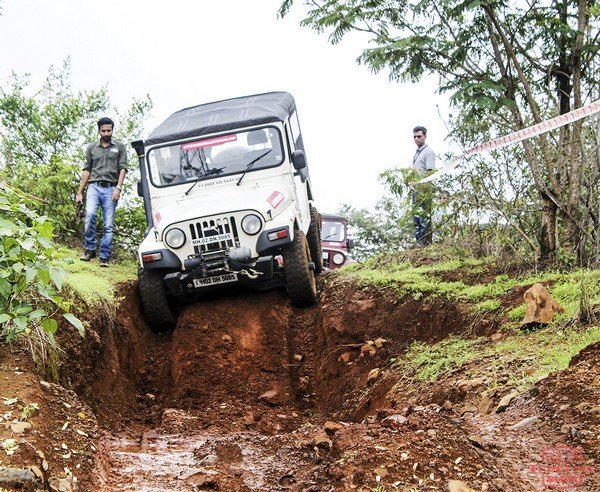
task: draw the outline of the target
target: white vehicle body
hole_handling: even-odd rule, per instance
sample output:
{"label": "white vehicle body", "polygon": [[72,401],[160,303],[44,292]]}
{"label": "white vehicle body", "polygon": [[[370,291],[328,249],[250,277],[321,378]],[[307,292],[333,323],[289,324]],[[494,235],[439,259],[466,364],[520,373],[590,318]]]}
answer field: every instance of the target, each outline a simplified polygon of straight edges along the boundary
{"label": "white vehicle body", "polygon": [[[210,288],[241,283],[260,289],[285,285],[295,305],[309,305],[317,301],[313,275],[322,269],[319,216],[312,205],[312,194],[302,139],[294,100],[288,93],[278,92],[238,98],[189,108],[175,113],[156,129],[145,142],[134,142],[140,161],[142,179],[139,190],[143,197],[149,228],[138,250],[141,269],[140,289],[147,313],[155,309],[156,297],[162,300],[158,283],[164,284],[164,295],[171,308],[178,298],[191,296]],[[308,255],[307,274],[302,266],[305,248]],[[156,324],[169,325],[159,315]],[[287,269],[285,256],[292,258]]]}

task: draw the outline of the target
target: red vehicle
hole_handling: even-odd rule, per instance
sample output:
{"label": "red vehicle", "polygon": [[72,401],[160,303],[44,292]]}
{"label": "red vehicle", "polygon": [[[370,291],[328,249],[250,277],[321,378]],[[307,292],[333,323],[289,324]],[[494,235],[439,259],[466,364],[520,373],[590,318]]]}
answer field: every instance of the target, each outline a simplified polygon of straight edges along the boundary
{"label": "red vehicle", "polygon": [[321,235],[323,255],[323,263],[325,268],[334,269],[355,262],[349,258],[349,252],[354,246],[354,240],[348,238],[347,232],[348,224],[348,220],[342,216],[331,214],[321,213],[322,224],[321,231]]}

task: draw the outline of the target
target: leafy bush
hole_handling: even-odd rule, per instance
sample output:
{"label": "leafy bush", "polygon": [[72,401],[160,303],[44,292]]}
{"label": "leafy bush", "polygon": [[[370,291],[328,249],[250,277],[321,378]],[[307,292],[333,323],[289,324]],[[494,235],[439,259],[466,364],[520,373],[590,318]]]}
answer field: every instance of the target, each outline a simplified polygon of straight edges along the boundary
{"label": "leafy bush", "polygon": [[65,274],[64,270],[59,266],[61,253],[52,242],[53,232],[53,224],[45,216],[40,216],[30,208],[31,204],[27,198],[7,188],[0,188],[0,338],[7,342],[19,339],[26,340],[37,362],[44,363],[48,349],[55,346],[54,335],[58,328],[56,317],[59,313],[84,336],[84,328],[80,320],[70,313],[71,305],[60,294]]}

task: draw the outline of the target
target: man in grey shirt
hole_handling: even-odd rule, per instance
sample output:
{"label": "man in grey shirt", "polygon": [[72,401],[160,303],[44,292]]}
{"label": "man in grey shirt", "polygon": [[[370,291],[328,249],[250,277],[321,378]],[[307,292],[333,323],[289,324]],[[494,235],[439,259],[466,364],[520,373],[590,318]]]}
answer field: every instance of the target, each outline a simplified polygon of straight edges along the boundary
{"label": "man in grey shirt", "polygon": [[96,219],[98,208],[102,208],[103,226],[103,233],[100,245],[100,267],[107,267],[111,253],[114,228],[114,221],[116,206],[121,195],[122,187],[127,169],[127,153],[124,144],[112,139],[114,123],[111,119],[105,117],[100,119],[97,124],[100,137],[99,141],[89,144],[85,152],[85,162],[79,187],[76,196],[76,204],[83,204],[83,191],[89,183],[86,195],[85,214],[85,230],[84,235],[85,251],[79,258],[83,261],[89,261],[96,256]]}
{"label": "man in grey shirt", "polygon": [[[428,245],[432,244],[432,233],[431,226],[432,204],[431,190],[424,185],[416,185],[412,193],[412,203],[415,211],[414,220],[414,233],[416,242],[421,245]],[[424,126],[416,126],[413,130],[413,138],[417,146],[413,159],[412,165],[414,170],[418,173],[420,179],[435,170],[436,153],[426,144],[427,130]]]}

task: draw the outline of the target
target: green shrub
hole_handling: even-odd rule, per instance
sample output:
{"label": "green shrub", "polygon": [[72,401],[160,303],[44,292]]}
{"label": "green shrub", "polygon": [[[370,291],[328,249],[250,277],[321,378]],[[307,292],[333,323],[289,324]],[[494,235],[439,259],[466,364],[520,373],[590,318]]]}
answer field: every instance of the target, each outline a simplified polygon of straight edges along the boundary
{"label": "green shrub", "polygon": [[23,338],[29,345],[35,358],[41,363],[45,361],[48,349],[55,346],[54,335],[59,326],[55,316],[61,314],[69,322],[77,328],[83,337],[84,331],[83,324],[70,312],[71,305],[59,294],[66,274],[60,266],[61,253],[52,242],[53,232],[53,225],[46,217],[40,216],[29,207],[30,203],[27,198],[7,188],[0,188],[0,338],[7,342]]}

